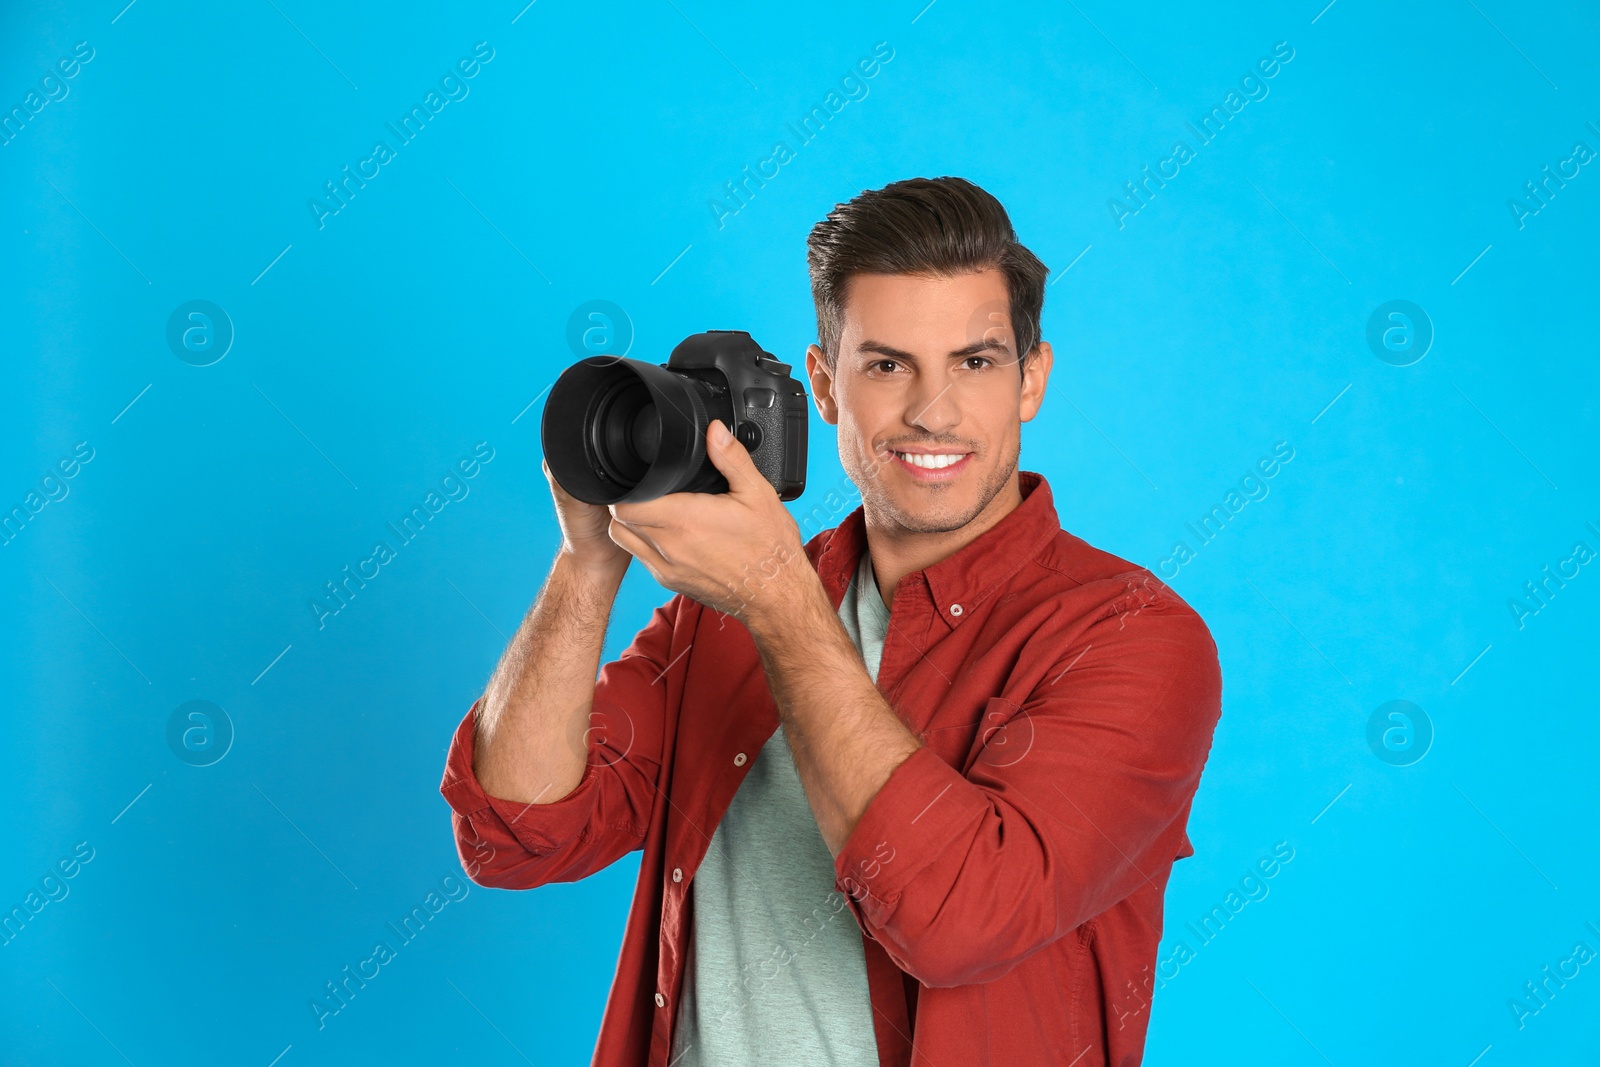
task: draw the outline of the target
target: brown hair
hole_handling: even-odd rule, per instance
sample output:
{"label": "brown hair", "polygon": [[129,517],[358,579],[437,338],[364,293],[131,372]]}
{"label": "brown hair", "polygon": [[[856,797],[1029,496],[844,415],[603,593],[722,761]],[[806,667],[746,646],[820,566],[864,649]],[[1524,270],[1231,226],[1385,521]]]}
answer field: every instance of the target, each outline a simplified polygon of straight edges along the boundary
{"label": "brown hair", "polygon": [[984,189],[960,177],[909,178],[863,193],[837,206],[813,228],[807,240],[810,277],[817,317],[819,342],[830,367],[836,365],[849,279],[858,274],[950,275],[999,268],[1006,277],[1012,326],[1020,363],[1029,358],[1039,340],[1047,267],[1018,240],[1004,206]]}

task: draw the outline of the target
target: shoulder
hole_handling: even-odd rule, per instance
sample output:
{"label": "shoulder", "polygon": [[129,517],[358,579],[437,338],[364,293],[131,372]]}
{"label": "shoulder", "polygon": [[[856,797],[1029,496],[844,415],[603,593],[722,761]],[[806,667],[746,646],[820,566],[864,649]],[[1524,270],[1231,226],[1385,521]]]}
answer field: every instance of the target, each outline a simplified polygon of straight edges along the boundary
{"label": "shoulder", "polygon": [[1035,580],[1061,587],[1074,603],[1073,613],[1089,640],[1120,645],[1130,654],[1147,655],[1176,669],[1216,669],[1218,653],[1210,630],[1197,611],[1153,571],[1094,546],[1063,529],[1049,541],[1034,562]]}
{"label": "shoulder", "polygon": [[1057,589],[1055,618],[1034,637],[1044,639],[1047,668],[1031,692],[1057,702],[1062,711],[1075,719],[1086,714],[1105,724],[1115,723],[1130,747],[1128,759],[1177,759],[1185,766],[1204,758],[1221,713],[1223,682],[1217,646],[1205,621],[1179,594],[1148,569],[1096,548],[1063,530],[1034,561],[1036,580]]}

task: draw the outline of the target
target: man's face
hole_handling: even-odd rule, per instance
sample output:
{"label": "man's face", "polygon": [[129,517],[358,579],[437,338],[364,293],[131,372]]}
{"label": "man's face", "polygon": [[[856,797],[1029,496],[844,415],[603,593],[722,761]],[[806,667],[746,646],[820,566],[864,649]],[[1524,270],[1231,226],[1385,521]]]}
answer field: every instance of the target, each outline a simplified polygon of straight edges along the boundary
{"label": "man's face", "polygon": [[1048,343],[1040,342],[1020,374],[1004,273],[994,269],[954,276],[856,275],[849,282],[837,362],[831,371],[819,346],[808,347],[807,368],[818,409],[826,423],[837,425],[841,464],[862,495],[865,510],[878,522],[912,534],[956,531],[976,519],[1014,479],[1020,452],[1020,424],[1037,414],[1053,358]]}

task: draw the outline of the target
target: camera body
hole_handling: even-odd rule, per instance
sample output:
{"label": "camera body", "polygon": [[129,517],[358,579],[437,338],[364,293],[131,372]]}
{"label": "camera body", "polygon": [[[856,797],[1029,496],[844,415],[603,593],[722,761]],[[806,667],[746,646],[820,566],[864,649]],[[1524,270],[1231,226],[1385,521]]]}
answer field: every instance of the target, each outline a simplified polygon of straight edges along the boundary
{"label": "camera body", "polygon": [[766,352],[744,331],[710,331],[690,336],[675,347],[664,366],[612,356],[588,357],[564,371],[552,388],[545,407],[541,431],[546,459],[558,484],[577,499],[596,504],[644,501],[675,492],[727,492],[727,482],[706,454],[705,435],[713,418],[722,421],[747,450],[756,468],[786,502],[802,494],[805,482],[809,398],[789,366]]}
{"label": "camera body", "polygon": [[[805,485],[809,398],[789,366],[760,348],[748,332],[739,331],[710,331],[688,337],[670,353],[666,369],[705,382],[708,394],[707,413],[722,420],[750,454],[756,467],[784,501],[800,497]],[[727,492],[727,481],[708,459],[700,477],[686,486],[684,491]],[[702,444],[707,423],[699,428]]]}

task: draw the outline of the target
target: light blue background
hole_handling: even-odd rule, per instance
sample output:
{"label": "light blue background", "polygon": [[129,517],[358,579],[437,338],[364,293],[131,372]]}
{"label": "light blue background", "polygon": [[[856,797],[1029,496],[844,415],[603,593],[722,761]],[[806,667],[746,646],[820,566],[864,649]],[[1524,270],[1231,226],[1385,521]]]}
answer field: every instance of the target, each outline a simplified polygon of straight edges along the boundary
{"label": "light blue background", "polygon": [[[447,742],[541,582],[557,543],[531,404],[568,362],[567,317],[592,298],[626,308],[638,357],[659,361],[688,332],[738,327],[797,364],[814,332],[802,243],[813,222],[859,189],[914,175],[963,174],[994,192],[1052,272],[1043,326],[1058,355],[1045,411],[1026,429],[1024,467],[1046,473],[1068,530],[1150,568],[1280,440],[1295,457],[1171,582],[1210,623],[1224,661],[1225,709],[1190,823],[1197,854],[1174,868],[1164,952],[1282,840],[1295,858],[1157,993],[1147,1062],[1543,1064],[1569,1060],[1600,1042],[1600,963],[1591,963],[1520,1029],[1508,1002],[1581,941],[1600,951],[1595,655],[1600,565],[1590,563],[1521,628],[1507,603],[1581,541],[1600,550],[1594,332],[1600,169],[1591,163],[1520,229],[1507,202],[1581,140],[1600,151],[1599,16],[1591,5],[1484,0],[1419,4],[1043,5],[1007,10],[960,0],[875,6],[509,3],[328,9],[296,0],[10,5],[0,19],[0,103],[9,111],[81,40],[95,56],[0,152],[1,506],[10,510],[81,440],[95,457],[0,553],[4,603],[0,904],[9,910],[82,840],[96,855],[0,954],[0,1057],[6,1064],[470,1062],[587,1063],[617,956],[637,855],[587,881],[521,894],[470,887],[320,1032],[307,1004],[458,866],[438,785]],[[496,450],[469,490],[320,631],[308,603],[481,440]],[[468,88],[320,231],[307,204],[481,40],[496,51]],[[1106,205],[1283,40],[1295,57],[1170,184],[1119,229]],[[882,40],[895,50],[868,88],[720,229],[708,204]],[[167,348],[168,315],[194,298],[223,306],[237,333],[225,359],[197,369]],[[167,747],[168,716],[195,698],[224,707],[237,734],[223,761],[196,769]],[[1425,359],[1396,368],[1367,347],[1367,318],[1392,298],[1424,307],[1437,334]],[[1368,717],[1396,698],[1424,708],[1436,737],[1419,763],[1388,766],[1366,744]],[[637,566],[617,607],[606,656],[615,655],[666,594]],[[842,479],[831,432],[815,418],[807,508]]]}

